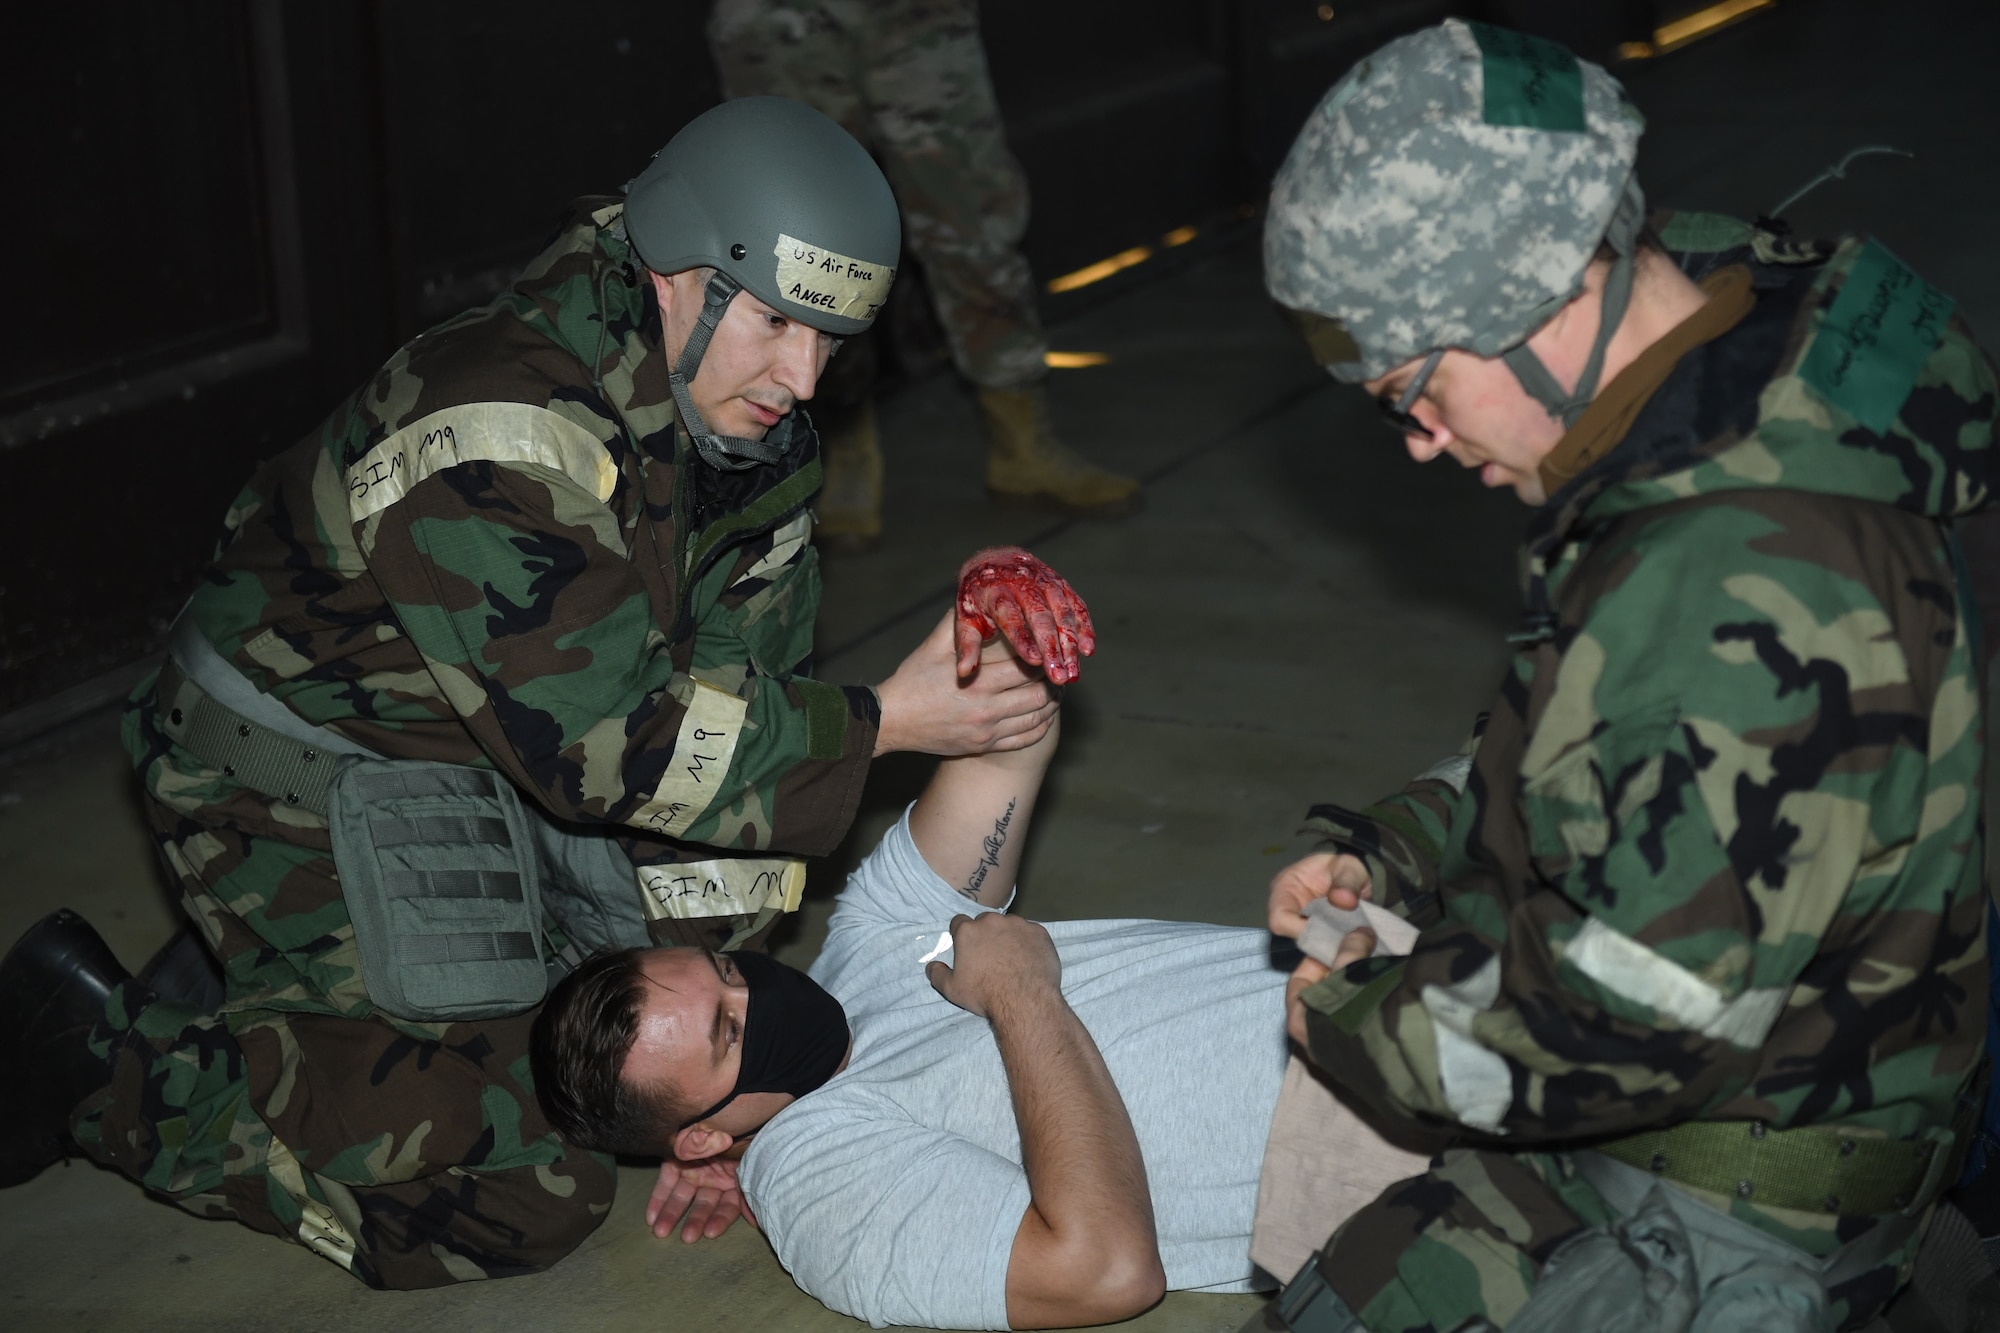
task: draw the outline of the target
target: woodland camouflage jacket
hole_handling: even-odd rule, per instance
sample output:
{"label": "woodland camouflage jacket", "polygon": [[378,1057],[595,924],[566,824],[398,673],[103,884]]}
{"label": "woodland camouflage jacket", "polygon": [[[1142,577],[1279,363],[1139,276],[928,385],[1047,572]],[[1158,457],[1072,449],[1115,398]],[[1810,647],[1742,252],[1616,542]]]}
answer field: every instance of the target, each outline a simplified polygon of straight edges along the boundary
{"label": "woodland camouflage jacket", "polygon": [[[1950,520],[1988,502],[1995,377],[1949,303],[1875,242],[1851,239],[1828,257],[1711,215],[1680,215],[1662,230],[1668,249],[1695,278],[1728,263],[1750,263],[1759,301],[1740,326],[1683,358],[1617,447],[1536,512],[1523,555],[1528,623],[1462,781],[1427,779],[1361,813],[1320,806],[1312,825],[1371,864],[1376,896],[1424,927],[1410,957],[1363,960],[1305,992],[1312,1057],[1358,1096],[1388,1114],[1523,1150],[1702,1119],[1841,1125],[1902,1139],[1948,1123],[1982,1045],[1987,988],[1980,814],[1983,725],[1973,628],[1955,582]],[[1760,1217],[1803,1244],[1828,1218]]]}
{"label": "woodland camouflage jacket", "polygon": [[[252,682],[299,713],[383,754],[497,768],[543,809],[570,822],[621,825],[628,851],[642,864],[715,855],[708,848],[824,854],[844,835],[862,786],[880,717],[872,690],[811,681],[809,656],[820,585],[807,508],[822,475],[812,432],[780,463],[727,474],[700,461],[676,423],[656,297],[623,237],[621,202],[583,199],[557,237],[505,294],[414,339],[306,439],[262,467],[231,509],[219,553],[190,606],[202,631]],[[248,829],[315,843],[324,825],[184,763],[151,770],[155,795]]]}

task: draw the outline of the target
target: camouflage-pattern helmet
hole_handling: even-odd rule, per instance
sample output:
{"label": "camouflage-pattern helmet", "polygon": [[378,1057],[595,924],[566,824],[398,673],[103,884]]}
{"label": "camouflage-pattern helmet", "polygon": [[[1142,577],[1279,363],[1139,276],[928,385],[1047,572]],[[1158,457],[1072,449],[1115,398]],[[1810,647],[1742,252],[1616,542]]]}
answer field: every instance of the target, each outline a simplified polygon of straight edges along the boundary
{"label": "camouflage-pattern helmet", "polygon": [[[1451,20],[1395,41],[1358,63],[1321,101],[1295,140],[1275,180],[1264,236],[1265,281],[1274,298],[1299,315],[1316,357],[1343,382],[1362,382],[1444,347],[1495,357],[1518,347],[1582,288],[1584,271],[1602,240],[1619,252],[1622,286],[1629,291],[1630,255],[1643,219],[1643,201],[1633,171],[1643,118],[1610,74],[1555,44],[1490,25]],[[1622,314],[1623,290],[1612,311],[1613,285],[1607,285],[1606,341]],[[1578,394],[1587,402],[1595,382],[1594,367]]]}
{"label": "camouflage-pattern helmet", "polygon": [[629,239],[646,266],[660,275],[712,266],[775,310],[837,337],[860,333],[871,325],[887,298],[900,252],[900,218],[889,184],[868,152],[834,121],[796,100],[767,96],[726,101],[688,123],[626,188],[625,225]]}

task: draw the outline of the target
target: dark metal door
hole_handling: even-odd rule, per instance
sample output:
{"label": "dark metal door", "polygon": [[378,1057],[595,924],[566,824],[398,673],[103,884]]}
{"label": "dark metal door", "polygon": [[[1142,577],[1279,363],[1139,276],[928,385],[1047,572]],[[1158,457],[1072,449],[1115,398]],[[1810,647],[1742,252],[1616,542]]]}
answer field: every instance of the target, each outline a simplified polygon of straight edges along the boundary
{"label": "dark metal door", "polygon": [[[697,0],[560,9],[527,0],[427,0],[337,4],[244,0],[147,5],[81,0],[22,9],[0,62],[4,134],[15,192],[6,216],[18,315],[0,335],[0,448],[9,481],[0,533],[0,741],[103,702],[131,681],[211,551],[224,511],[256,462],[301,436],[406,336],[493,293],[537,247],[572,196],[616,190],[677,127],[717,99]],[[1255,207],[1291,133],[1323,89],[1365,49],[1452,9],[1438,0],[989,0],[981,12],[996,86],[1036,202],[1026,250],[1042,278]]]}

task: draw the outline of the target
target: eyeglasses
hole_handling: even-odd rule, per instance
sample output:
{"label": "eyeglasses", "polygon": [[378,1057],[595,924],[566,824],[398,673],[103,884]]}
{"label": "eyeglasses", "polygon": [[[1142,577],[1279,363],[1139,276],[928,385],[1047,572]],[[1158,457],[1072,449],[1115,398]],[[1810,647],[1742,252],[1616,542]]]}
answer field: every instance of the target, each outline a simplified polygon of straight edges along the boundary
{"label": "eyeglasses", "polygon": [[1400,433],[1407,435],[1415,434],[1429,440],[1434,437],[1432,431],[1412,414],[1411,409],[1422,393],[1441,359],[1444,349],[1437,349],[1428,356],[1398,398],[1392,401],[1386,395],[1376,398],[1376,405],[1387,421]]}

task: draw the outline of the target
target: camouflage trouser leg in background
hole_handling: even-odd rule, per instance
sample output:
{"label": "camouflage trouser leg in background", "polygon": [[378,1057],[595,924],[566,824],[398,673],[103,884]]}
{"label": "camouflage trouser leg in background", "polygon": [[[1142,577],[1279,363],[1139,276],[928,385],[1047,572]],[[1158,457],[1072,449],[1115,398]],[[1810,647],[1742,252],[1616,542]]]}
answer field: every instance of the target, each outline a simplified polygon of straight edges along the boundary
{"label": "camouflage trouser leg in background", "polygon": [[323,851],[195,823],[151,800],[148,809],[169,865],[178,873],[190,913],[224,962],[229,998],[217,1017],[155,1001],[130,982],[115,993],[97,1039],[114,1062],[112,1084],[77,1108],[72,1128],[89,1154],[199,1215],[226,1217],[306,1245],[374,1287],[411,1288],[543,1270],[594,1231],[609,1209],[617,1179],[611,1159],[567,1148],[544,1123],[526,1070],[530,1015],[476,1022],[412,1024],[374,1014],[361,987],[351,930],[330,859]]}
{"label": "camouflage trouser leg in background", "polygon": [[1392,1186],[1339,1229],[1320,1254],[1318,1268],[1323,1279],[1372,1333],[1450,1333],[1478,1317],[1503,1329],[1527,1299],[1547,1257],[1564,1239],[1608,1216],[1596,1192],[1579,1179],[1564,1180],[1553,1158],[1453,1149],[1427,1173]]}
{"label": "camouflage trouser leg in background", "polygon": [[1029,217],[1026,180],[1007,147],[978,26],[975,0],[717,0],[707,32],[727,96],[779,94],[805,101],[838,122],[876,154],[902,208],[908,244],[922,262],[959,370],[983,388],[1020,388],[1042,378],[1047,347],[1036,308],[1032,274],[1018,247]]}

